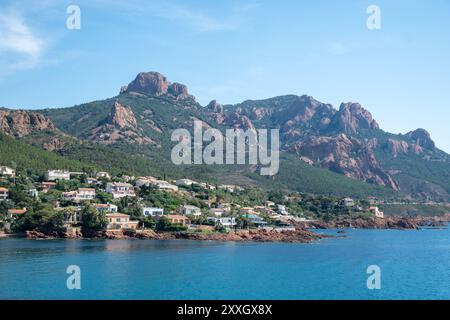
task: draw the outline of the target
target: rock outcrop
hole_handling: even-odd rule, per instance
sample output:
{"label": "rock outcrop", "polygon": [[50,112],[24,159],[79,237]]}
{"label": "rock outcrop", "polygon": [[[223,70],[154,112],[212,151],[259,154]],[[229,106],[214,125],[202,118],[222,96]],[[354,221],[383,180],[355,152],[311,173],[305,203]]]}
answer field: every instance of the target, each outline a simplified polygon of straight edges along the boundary
{"label": "rock outcrop", "polygon": [[382,169],[378,162],[372,149],[369,144],[348,136],[342,133],[336,136],[328,137],[312,137],[293,145],[293,151],[304,157],[319,162],[322,166],[335,172],[340,173],[355,179],[389,187],[395,190],[399,189],[398,185],[390,175]]}
{"label": "rock outcrop", "polygon": [[120,90],[120,94],[129,93],[138,93],[153,96],[161,96],[166,95],[180,100],[185,99],[191,99],[196,100],[193,96],[188,93],[188,88],[184,85],[179,83],[175,83],[171,84],[164,75],[157,72],[140,72],[136,77],[131,83],[126,86],[122,86]]}
{"label": "rock outcrop", "polygon": [[111,113],[107,121],[110,124],[120,129],[128,128],[132,128],[137,129],[137,122],[133,112],[130,107],[123,106],[117,101],[115,101],[114,105],[111,111]]}
{"label": "rock outcrop", "polygon": [[131,108],[123,105],[118,101],[116,99],[108,117],[97,127],[91,130],[88,140],[97,142],[108,145],[120,142],[143,144],[149,144],[153,143],[153,140],[143,134],[141,129],[138,127],[136,118]]}
{"label": "rock outcrop", "polygon": [[407,137],[414,141],[414,143],[421,147],[422,147],[429,150],[435,150],[436,148],[434,141],[431,139],[430,134],[425,130],[420,128],[418,129],[410,132],[406,134]]}
{"label": "rock outcrop", "polygon": [[354,134],[360,129],[379,129],[379,125],[373,118],[370,112],[363,108],[360,104],[356,103],[342,103],[339,110],[334,119],[333,122],[334,127],[340,131],[349,134]]}
{"label": "rock outcrop", "polygon": [[30,134],[30,133],[44,131],[55,131],[56,129],[52,121],[40,113],[34,112],[29,111],[17,110],[0,109],[0,133],[17,137],[23,137]]}

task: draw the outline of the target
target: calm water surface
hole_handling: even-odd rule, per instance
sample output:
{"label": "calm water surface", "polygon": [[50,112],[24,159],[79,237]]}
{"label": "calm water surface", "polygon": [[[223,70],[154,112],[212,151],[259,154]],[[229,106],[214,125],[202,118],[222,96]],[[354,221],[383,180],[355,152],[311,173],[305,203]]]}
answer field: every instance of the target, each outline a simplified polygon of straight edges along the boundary
{"label": "calm water surface", "polygon": [[[229,243],[186,241],[108,240],[91,241],[83,240],[54,240],[34,241],[22,239],[0,240],[0,299],[450,299],[450,230],[397,231],[389,230],[347,230],[346,238],[322,240],[312,244],[252,243]],[[379,265],[382,271],[382,289],[373,291],[366,288],[366,270],[369,265]],[[81,269],[81,290],[68,290],[66,268],[70,265],[78,265]],[[326,233],[337,234],[332,229]]]}

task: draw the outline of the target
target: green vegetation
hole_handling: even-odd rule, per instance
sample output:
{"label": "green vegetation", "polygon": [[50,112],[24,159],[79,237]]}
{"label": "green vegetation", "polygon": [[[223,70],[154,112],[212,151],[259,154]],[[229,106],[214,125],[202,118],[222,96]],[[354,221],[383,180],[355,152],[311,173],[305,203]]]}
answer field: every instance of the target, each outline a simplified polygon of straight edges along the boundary
{"label": "green vegetation", "polygon": [[97,211],[92,205],[86,204],[81,211],[81,215],[82,219],[80,224],[82,229],[81,229],[83,234],[88,234],[105,230],[108,224],[107,220],[104,213]]}
{"label": "green vegetation", "polygon": [[93,165],[87,165],[79,161],[69,159],[51,152],[46,151],[30,145],[0,133],[0,164],[9,166],[20,172],[41,173],[46,170],[57,168],[75,171],[91,170],[96,167]]}
{"label": "green vegetation", "polygon": [[384,212],[387,215],[394,215],[417,216],[438,216],[450,213],[450,207],[445,205],[433,204],[384,204],[379,206],[380,210]]}

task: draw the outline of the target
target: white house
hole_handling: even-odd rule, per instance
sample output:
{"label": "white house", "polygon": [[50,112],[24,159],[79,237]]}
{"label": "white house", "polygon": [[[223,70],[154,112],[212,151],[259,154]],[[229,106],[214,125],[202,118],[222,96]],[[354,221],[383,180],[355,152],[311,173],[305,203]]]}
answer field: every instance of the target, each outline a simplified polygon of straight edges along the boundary
{"label": "white house", "polygon": [[0,176],[1,176],[15,177],[16,174],[14,169],[11,168],[6,166],[0,166]]}
{"label": "white house", "polygon": [[9,196],[9,190],[5,188],[1,187],[0,188],[0,202],[3,201],[5,201]]}
{"label": "white house", "polygon": [[107,172],[98,172],[96,175],[96,176],[98,179],[102,178],[109,179],[107,180],[111,179],[111,177],[109,173]]}
{"label": "white house", "polygon": [[212,208],[208,211],[212,214],[218,217],[219,217],[225,214],[226,213],[224,209],[222,208]]}
{"label": "white house", "polygon": [[48,170],[46,176],[48,181],[66,180],[70,180],[70,173],[69,171],[59,170]]}
{"label": "white house", "polygon": [[265,204],[265,206],[270,208],[271,207],[275,207],[275,202],[271,201],[266,201]]}
{"label": "white house", "polygon": [[182,206],[182,213],[183,215],[187,215],[200,216],[201,214],[201,209],[195,206],[191,205],[186,205]]}
{"label": "white house", "polygon": [[341,200],[342,205],[346,206],[347,207],[351,207],[355,206],[355,203],[353,199],[348,197]]}
{"label": "white house", "polygon": [[143,210],[143,215],[146,216],[150,216],[152,217],[156,216],[160,216],[164,215],[164,210],[163,208],[149,207],[144,207]]}
{"label": "white house", "polygon": [[132,185],[128,183],[116,182],[110,182],[112,183],[107,183],[106,190],[107,193],[112,194],[114,199],[126,197],[135,197],[136,195],[134,191],[134,189]]}
{"label": "white house", "polygon": [[380,211],[378,207],[377,206],[373,206],[369,208],[369,211],[375,215],[375,217],[380,218],[384,218],[384,212]]}
{"label": "white house", "polygon": [[178,186],[182,186],[186,187],[190,186],[194,184],[198,184],[197,182],[189,179],[180,179],[176,181],[176,185]]}
{"label": "white house", "polygon": [[102,183],[99,181],[98,180],[98,179],[90,177],[88,177],[87,179],[86,177],[86,181],[88,184],[99,185]]}
{"label": "white house", "polygon": [[89,188],[80,188],[76,191],[65,192],[62,194],[62,198],[66,200],[75,201],[85,201],[92,200],[94,199],[96,194],[95,189]]}
{"label": "white house", "polygon": [[278,213],[282,215],[288,215],[288,210],[287,212],[286,206],[282,205],[277,205]]}
{"label": "white house", "polygon": [[27,194],[31,197],[38,198],[39,194],[38,190],[36,188],[32,188],[27,190]]}
{"label": "white house", "polygon": [[161,190],[178,191],[178,187],[169,183],[169,182],[162,180],[157,180],[153,185],[157,188]]}
{"label": "white house", "polygon": [[95,198],[96,194],[96,193],[95,189],[91,188],[79,188],[77,192],[78,194],[78,199],[82,201],[88,200],[92,200]]}
{"label": "white house", "polygon": [[220,218],[210,217],[208,219],[209,222],[212,222],[216,224],[216,225],[220,225],[226,228],[232,228],[236,226],[237,225],[236,220],[236,218],[232,217],[224,217]]}

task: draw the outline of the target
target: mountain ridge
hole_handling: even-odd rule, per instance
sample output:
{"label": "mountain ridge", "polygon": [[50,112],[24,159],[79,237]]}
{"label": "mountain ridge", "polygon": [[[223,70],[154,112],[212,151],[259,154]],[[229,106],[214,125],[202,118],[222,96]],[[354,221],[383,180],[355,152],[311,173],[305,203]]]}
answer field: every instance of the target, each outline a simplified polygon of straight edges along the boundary
{"label": "mountain ridge", "polygon": [[[137,152],[147,158],[162,157],[157,161],[170,161],[169,148],[174,143],[169,140],[171,131],[178,128],[192,129],[193,120],[203,121],[207,126],[220,129],[231,128],[254,129],[279,129],[282,151],[294,156],[295,161],[333,171],[353,179],[390,188],[394,194],[399,191],[413,198],[450,199],[450,188],[445,180],[450,174],[450,156],[436,147],[428,132],[423,129],[417,129],[404,134],[393,134],[383,131],[370,112],[357,103],[342,103],[337,110],[330,104],[323,103],[310,96],[285,95],[262,100],[249,100],[233,105],[223,105],[214,100],[204,107],[200,105],[183,84],[169,82],[165,76],[156,72],[141,72],[126,86],[122,87],[117,96],[67,108],[34,110],[51,120],[56,129],[77,139],[106,145],[128,152]],[[299,176],[303,172],[293,172]]]}

